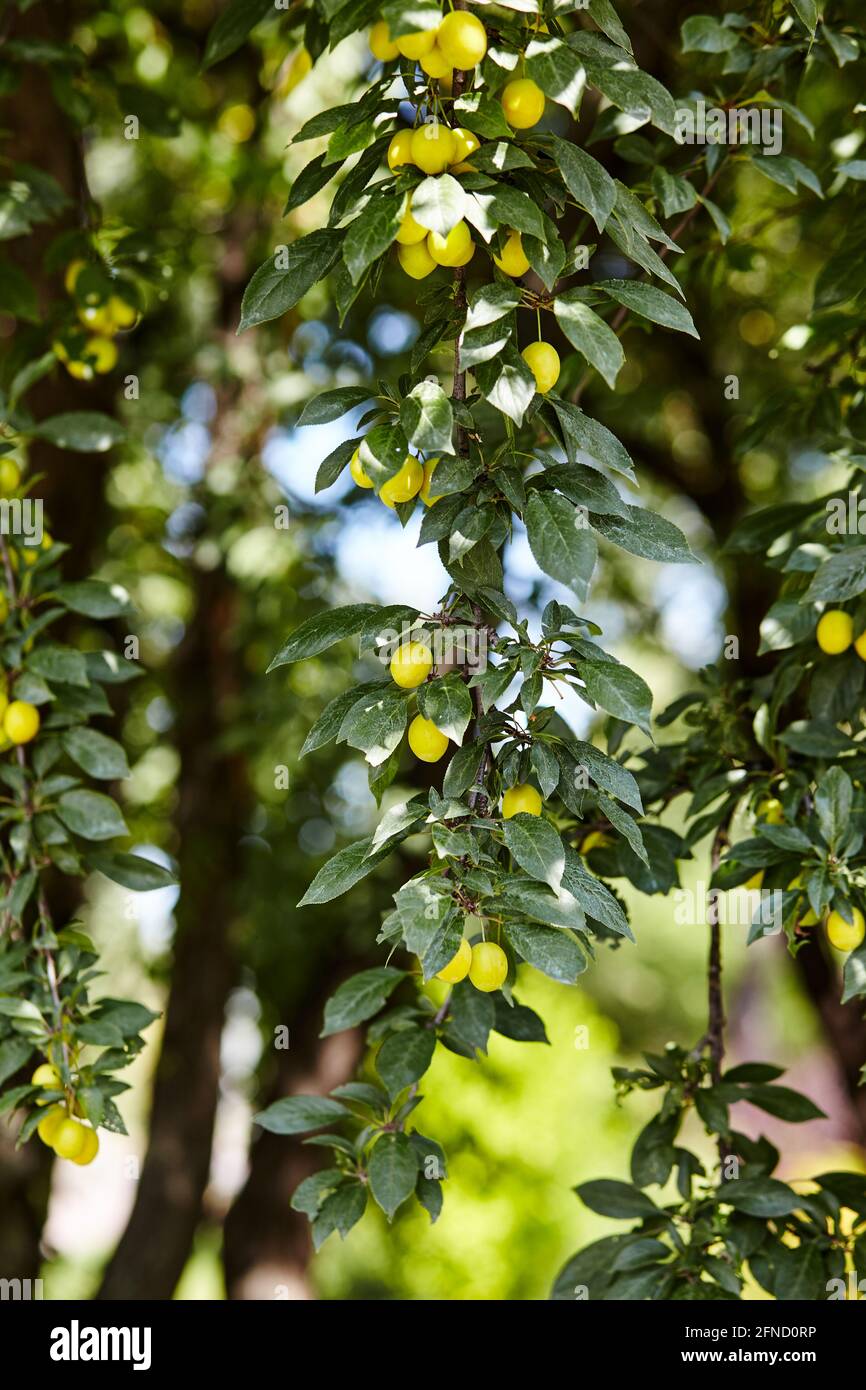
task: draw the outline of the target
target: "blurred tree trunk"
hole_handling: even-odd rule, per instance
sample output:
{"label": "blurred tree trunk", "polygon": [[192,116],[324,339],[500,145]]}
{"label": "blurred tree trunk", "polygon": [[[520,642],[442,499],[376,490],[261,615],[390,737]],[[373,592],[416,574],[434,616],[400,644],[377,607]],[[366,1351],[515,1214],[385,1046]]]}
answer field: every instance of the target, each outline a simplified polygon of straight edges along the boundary
{"label": "blurred tree trunk", "polygon": [[[306,1276],[312,1248],[307,1217],[291,1210],[290,1200],[298,1183],[322,1166],[322,1150],[289,1138],[263,1131],[251,1146],[249,1173],[224,1222],[223,1262],[229,1300],[305,1299],[313,1296]],[[277,1073],[260,1103],[263,1108],[284,1095],[299,1093],[323,1094],[349,1079],[361,1056],[363,1035],[359,1030],[338,1034],[323,1042],[319,1039],[324,1003],[346,974],[344,959],[338,965],[336,951],[330,966],[317,974],[315,991],[292,1017],[290,1049],[277,1052]]]}
{"label": "blurred tree trunk", "polygon": [[235,593],[223,569],[197,575],[197,606],[173,673],[178,717],[177,742],[181,763],[178,823],[181,894],[176,915],[177,925],[169,1001],[154,1087],[148,1147],[130,1220],[105,1274],[100,1299],[170,1299],[188,1257],[201,1212],[202,1199],[209,1176],[213,1128],[219,1092],[221,1038],[226,1000],[236,972],[229,936],[234,918],[234,886],[240,870],[239,838],[248,796],[243,759],[223,750],[231,699],[241,680],[231,649]]}

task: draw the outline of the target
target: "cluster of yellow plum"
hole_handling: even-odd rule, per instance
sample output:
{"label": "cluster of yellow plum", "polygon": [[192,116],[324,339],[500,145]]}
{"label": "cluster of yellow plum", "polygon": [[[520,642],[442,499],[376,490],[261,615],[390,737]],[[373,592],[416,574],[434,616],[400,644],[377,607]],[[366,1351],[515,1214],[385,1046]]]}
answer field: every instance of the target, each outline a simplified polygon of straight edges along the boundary
{"label": "cluster of yellow plum", "polygon": [[[117,333],[134,325],[138,316],[136,308],[120,295],[110,294],[106,297],[95,291],[85,296],[77,311],[80,323],[92,335],[76,334],[65,341],[59,337],[53,344],[53,350],[72,376],[80,380],[90,380],[97,374],[106,374],[114,369],[118,359],[118,348],[114,340]],[[83,259],[76,259],[69,264],[65,272],[64,283],[68,293],[74,295],[78,278],[88,265]]]}
{"label": "cluster of yellow plum", "polygon": [[[484,25],[475,15],[462,11],[453,11],[445,16],[437,28],[402,35],[392,40],[387,23],[382,20],[373,25],[370,36],[370,46],[374,56],[381,61],[388,62],[401,56],[418,63],[430,78],[449,82],[454,69],[469,70],[482,61],[487,51],[487,37]],[[545,96],[541,89],[531,78],[518,77],[505,85],[499,98],[505,117],[513,129],[531,129],[542,118],[545,108]]]}
{"label": "cluster of yellow plum", "polygon": [[[400,470],[378,488],[377,496],[392,511],[398,503],[406,503],[419,495],[425,505],[430,506],[440,499],[436,496],[431,496],[430,485],[434,471],[440,460],[437,455],[423,463],[415,456],[407,454]],[[370,490],[375,488],[375,484],[366,472],[360,457],[360,449],[356,449],[350,461],[350,473],[357,486]]]}
{"label": "cluster of yellow plum", "polygon": [[827,654],[836,655],[843,653],[852,645],[860,658],[866,661],[866,631],[862,632],[855,639],[854,630],[854,620],[852,615],[840,609],[826,611],[819,620],[816,630],[816,640],[821,650]]}
{"label": "cluster of yellow plum", "polygon": [[[852,922],[847,921],[840,912],[833,910],[825,918],[824,925],[828,940],[835,949],[845,952],[857,949],[866,937],[866,918],[858,907],[852,905]],[[756,820],[771,825],[782,825],[785,821],[784,807],[777,797],[764,797],[756,807]],[[764,871],[760,870],[750,877],[743,886],[749,891],[761,890],[764,879]],[[799,919],[799,927],[817,926],[818,917],[807,904],[807,910]],[[788,884],[788,891],[798,890],[805,896],[802,872]],[[847,618],[848,614],[839,614]]]}
{"label": "cluster of yellow plum", "polygon": [[370,48],[375,58],[387,63],[401,56],[420,64],[424,72],[431,78],[448,81],[454,69],[469,70],[482,61],[487,51],[487,38],[484,24],[474,15],[464,11],[453,11],[445,16],[436,28],[399,36],[392,41],[387,22],[380,21],[373,25],[370,35]]}
{"label": "cluster of yellow plum", "polygon": [[459,983],[468,976],[473,986],[481,992],[488,993],[498,990],[504,982],[508,972],[508,964],[506,954],[498,944],[482,940],[473,946],[464,936],[455,955],[437,974],[437,978],[451,984]]}
{"label": "cluster of yellow plum", "polygon": [[[60,1157],[82,1166],[90,1164],[98,1153],[99,1143],[96,1131],[72,1116],[66,1103],[53,1103],[49,1100],[37,1100],[36,1105],[49,1107],[37,1126],[40,1139]],[[31,1084],[52,1092],[63,1092],[62,1079],[56,1067],[48,1062],[39,1066],[31,1077]]]}

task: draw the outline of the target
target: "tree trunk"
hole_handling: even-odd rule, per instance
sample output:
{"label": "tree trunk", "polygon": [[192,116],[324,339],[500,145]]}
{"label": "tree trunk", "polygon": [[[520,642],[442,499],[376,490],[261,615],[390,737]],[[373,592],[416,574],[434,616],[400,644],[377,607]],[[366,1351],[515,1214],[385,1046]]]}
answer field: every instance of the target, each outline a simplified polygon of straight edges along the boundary
{"label": "tree trunk", "polygon": [[243,760],[222,751],[227,696],[238,684],[230,650],[232,589],[222,569],[200,577],[196,615],[182,647],[175,674],[179,717],[178,744],[181,756],[181,797],[179,815],[181,895],[177,914],[177,931],[165,1030],[155,1079],[149,1142],[131,1218],[107,1270],[98,1298],[170,1299],[189,1255],[209,1174],[212,1138],[220,1078],[220,1044],[226,1000],[234,978],[235,965],[229,939],[233,916],[233,886],[240,872],[238,844],[247,796]]}
{"label": "tree trunk", "polygon": [[[322,1151],[287,1137],[263,1131],[251,1147],[249,1176],[225,1219],[223,1259],[228,1297],[233,1300],[306,1299],[312,1297],[307,1272],[312,1249],[307,1218],[289,1207],[292,1195],[299,1182],[322,1166]],[[359,1030],[338,1034],[323,1042],[319,1038],[324,1003],[345,973],[344,967],[338,973],[333,965],[320,974],[317,990],[292,1021],[290,1048],[278,1053],[278,1072],[261,1105],[266,1106],[282,1096],[295,1093],[324,1094],[351,1077],[362,1053],[363,1033]]]}

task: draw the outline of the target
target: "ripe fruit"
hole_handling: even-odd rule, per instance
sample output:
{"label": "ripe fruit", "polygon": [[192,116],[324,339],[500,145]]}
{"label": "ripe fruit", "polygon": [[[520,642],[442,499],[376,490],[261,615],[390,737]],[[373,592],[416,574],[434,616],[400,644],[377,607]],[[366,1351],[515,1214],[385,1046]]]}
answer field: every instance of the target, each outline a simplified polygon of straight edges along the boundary
{"label": "ripe fruit", "polygon": [[480,147],[480,142],[477,136],[471,131],[460,126],[452,130],[455,143],[454,161],[450,167],[454,172],[464,172],[471,171],[471,165],[463,163]]}
{"label": "ripe fruit", "polygon": [[443,79],[451,76],[453,67],[437,44],[430,51],[421,57],[420,66],[427,75],[435,79]]}
{"label": "ripe fruit", "polygon": [[3,731],[12,744],[25,744],[34,738],[38,732],[40,725],[40,716],[36,707],[28,702],[17,700],[11,703],[6,710],[3,720]]}
{"label": "ripe fruit", "polygon": [[782,825],[785,819],[784,810],[781,802],[775,798],[764,798],[758,805],[756,813],[758,819],[770,825]]}
{"label": "ripe fruit", "polygon": [[438,761],[446,751],[448,744],[448,737],[439,730],[433,722],[421,715],[417,715],[409,725],[408,736],[409,745],[414,754],[422,761],[432,763]]}
{"label": "ripe fruit", "polygon": [[428,235],[428,230],[417,222],[412,215],[410,208],[406,209],[396,236],[396,241],[401,245],[409,246],[422,242]]}
{"label": "ripe fruit", "polygon": [[360,487],[367,489],[372,489],[375,485],[366,473],[360,460],[359,449],[355,449],[350,461],[350,473],[355,483]]}
{"label": "ripe fruit", "polygon": [[508,83],[502,92],[501,103],[505,115],[510,125],[516,129],[528,129],[535,125],[542,117],[545,107],[545,96],[535,82],[527,78],[520,78]]}
{"label": "ripe fruit", "polygon": [[413,161],[411,154],[411,143],[413,134],[411,130],[406,129],[397,132],[390,141],[387,153],[387,160],[390,170],[394,172],[403,165],[411,165]]}
{"label": "ripe fruit", "polygon": [[61,1105],[54,1105],[44,1114],[37,1127],[37,1132],[41,1140],[49,1147],[53,1147],[59,1126],[63,1120],[67,1118],[66,1109]]}
{"label": "ripe fruit", "polygon": [[528,784],[519,784],[508,789],[504,794],[502,804],[502,814],[504,819],[510,818],[520,813],[524,813],[537,816],[541,814],[542,806],[542,798],[538,790]]}
{"label": "ripe fruit", "polygon": [[417,280],[423,279],[436,269],[436,262],[430,254],[426,240],[412,245],[402,245],[398,247],[398,258],[401,266],[405,273]]}
{"label": "ripe fruit", "polygon": [[119,296],[113,295],[108,299],[107,311],[116,329],[121,329],[130,327],[135,323],[139,313],[134,306]]}
{"label": "ripe fruit", "polygon": [[427,238],[427,247],[434,261],[443,266],[453,267],[462,263],[467,251],[473,243],[468,225],[460,219],[446,236],[431,231]]}
{"label": "ripe fruit", "polygon": [[444,172],[455,157],[455,142],[452,130],[441,122],[433,121],[417,128],[411,135],[411,160],[427,174],[438,174]]}
{"label": "ripe fruit", "polygon": [[75,1159],[84,1149],[86,1142],[85,1136],[87,1132],[86,1128],[77,1121],[68,1117],[61,1120],[55,1129],[53,1147],[60,1158]]}
{"label": "ripe fruit", "polygon": [[504,244],[501,258],[494,255],[493,259],[498,268],[511,277],[518,277],[526,273],[530,263],[523,250],[521,234],[513,229],[508,235]]}
{"label": "ripe fruit", "polygon": [[[805,914],[799,917],[799,926],[814,926],[818,920],[817,916],[812,909],[808,907],[808,897],[806,901],[807,910]],[[803,880],[802,874],[795,877],[788,885],[788,890],[799,890],[804,893]]]}
{"label": "ripe fruit", "polygon": [[396,684],[404,689],[414,689],[425,681],[433,666],[433,659],[431,651],[424,643],[417,641],[409,641],[401,644],[394,653],[390,662],[390,673]]}
{"label": "ripe fruit", "polygon": [[82,1126],[83,1132],[83,1138],[82,1145],[78,1153],[72,1157],[72,1161],[81,1166],[85,1166],[91,1163],[98,1153],[99,1147],[99,1141],[96,1131]]}
{"label": "ripe fruit", "polygon": [[396,475],[386,481],[379,490],[379,498],[392,509],[395,504],[409,501],[418,493],[423,482],[423,468],[419,460],[408,454],[401,468]]}
{"label": "ripe fruit", "polygon": [[855,639],[854,646],[857,655],[866,662],[866,630]]}
{"label": "ripe fruit", "polygon": [[581,843],[579,852],[584,856],[594,849],[608,847],[612,842],[611,838],[602,831],[592,831],[584,837]]}
{"label": "ripe fruit", "polygon": [[74,292],[75,284],[81,271],[85,268],[85,261],[81,259],[76,259],[69,263],[65,272],[64,279],[64,284],[67,292],[71,294]]}
{"label": "ripe fruit", "polygon": [[31,1085],[38,1086],[45,1089],[52,1090],[62,1089],[61,1077],[57,1068],[49,1063],[44,1063],[38,1066],[31,1077]]}
{"label": "ripe fruit", "polygon": [[743,886],[746,890],[753,891],[759,890],[762,886],[764,877],[764,870],[759,870],[748,879]]}
{"label": "ripe fruit", "polygon": [[108,305],[94,305],[88,304],[79,309],[78,314],[79,318],[84,325],[98,334],[111,335],[115,332],[117,326]]}
{"label": "ripe fruit", "polygon": [[439,462],[439,457],[437,456],[427,460],[424,465],[424,480],[419,494],[425,506],[431,506],[439,500],[439,496],[431,496],[430,491],[430,485],[434,471]]}
{"label": "ripe fruit", "polygon": [[396,58],[399,53],[397,44],[391,41],[388,24],[384,21],[379,21],[370,28],[369,45],[374,57],[383,62],[387,62]]}
{"label": "ripe fruit", "polygon": [[[9,606],[7,597],[5,593],[0,592],[0,625],[5,624],[9,614]],[[2,720],[2,716],[5,711],[5,704],[0,711],[0,720]]]}
{"label": "ripe fruit", "polygon": [[432,49],[436,41],[436,32],[432,30],[426,30],[400,36],[395,41],[398,50],[403,56],[415,61],[419,60]]}
{"label": "ripe fruit", "polygon": [[860,946],[866,935],[866,921],[862,912],[856,906],[852,908],[853,922],[848,922],[838,911],[831,911],[826,920],[827,936],[833,946],[839,951],[851,951]]}
{"label": "ripe fruit", "polygon": [[0,494],[7,497],[18,489],[21,481],[21,473],[17,464],[12,459],[4,458],[0,460]]}
{"label": "ripe fruit", "polygon": [[104,337],[92,337],[85,343],[85,352],[92,361],[93,370],[99,374],[105,374],[111,371],[118,361],[118,350],[115,344],[111,339]]}
{"label": "ripe fruit", "polygon": [[484,25],[475,15],[462,11],[454,11],[445,16],[438,29],[436,42],[452,67],[467,70],[481,62],[487,52],[487,37]]}
{"label": "ripe fruit", "polygon": [[473,947],[469,976],[471,983],[479,990],[486,993],[492,992],[500,988],[508,973],[507,957],[501,947],[491,942],[480,942]]}
{"label": "ripe fruit", "polygon": [[823,614],[817,625],[816,632],[816,639],[821,650],[828,654],[841,654],[851,645],[854,634],[853,617],[842,610],[829,610]]}
{"label": "ripe fruit", "polygon": [[463,937],[456,953],[451,959],[437,974],[437,978],[453,984],[462,981],[469,972],[473,953],[469,942]]}
{"label": "ripe fruit", "polygon": [[538,341],[523,349],[522,356],[532,372],[535,379],[537,391],[541,394],[546,394],[555,386],[560,374],[560,358],[555,348],[546,342]]}
{"label": "ripe fruit", "polygon": [[78,380],[83,380],[87,381],[93,379],[94,371],[90,363],[76,359],[68,359],[65,364],[68,373]]}

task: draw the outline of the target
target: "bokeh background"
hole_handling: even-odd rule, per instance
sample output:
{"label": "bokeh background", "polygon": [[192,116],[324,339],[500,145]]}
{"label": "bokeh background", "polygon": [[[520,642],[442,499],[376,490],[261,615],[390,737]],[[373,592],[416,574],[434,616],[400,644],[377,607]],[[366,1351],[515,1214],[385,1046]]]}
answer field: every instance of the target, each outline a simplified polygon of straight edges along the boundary
{"label": "bokeh background", "polygon": [[[418,1126],[442,1140],[450,1162],[444,1213],[434,1227],[420,1211],[388,1226],[372,1209],[343,1244],[335,1237],[313,1258],[304,1218],[289,1211],[292,1188],[321,1161],[299,1143],[253,1132],[250,1115],[276,1096],[338,1085],[359,1065],[360,1038],[318,1039],[323,1002],[345,975],[380,958],[374,936],[392,893],[420,861],[425,845],[415,840],[337,903],[299,912],[294,906],[322,861],[378,820],[360,756],[342,747],[297,760],[308,729],[328,698],[370,674],[348,644],[265,678],[265,667],[286,633],[317,608],[353,601],[410,602],[429,612],[447,584],[433,546],[416,550],[418,518],[407,525],[346,481],[316,495],[315,470],[362,413],[319,428],[296,427],[305,400],[325,387],[396,379],[421,328],[416,285],[389,266],[374,302],[362,294],[343,327],[323,286],[276,324],[236,337],[241,295],[252,270],[278,245],[323,224],[330,200],[325,191],[283,219],[288,187],[322,142],[289,143],[307,117],[358,92],[374,69],[363,35],[310,64],[285,14],[261,26],[243,50],[207,73],[199,65],[216,2],[70,4],[25,14],[34,37],[77,42],[87,68],[46,91],[40,75],[5,102],[4,122],[31,163],[46,159],[70,197],[70,225],[94,199],[103,253],[131,230],[141,238],[136,272],[147,308],[113,375],[88,386],[53,377],[40,386],[39,413],[56,414],[72,398],[123,417],[130,442],[106,457],[43,455],[58,536],[70,542],[73,569],[124,583],[135,600],[145,679],[118,689],[119,726],[134,772],[118,792],[140,851],[179,866],[182,889],[135,896],[102,880],[87,883],[82,915],[104,952],[107,992],[138,998],[160,1012],[121,1104],[130,1136],[107,1136],[93,1168],[50,1167],[47,1151],[0,1146],[0,1268],[40,1269],[47,1297],[543,1299],[566,1256],[615,1225],[582,1209],[571,1189],[588,1177],[626,1177],[630,1143],[651,1113],[652,1096],[616,1104],[609,1068],[704,1032],[706,929],[682,899],[627,895],[638,944],[604,952],[577,988],[558,987],[526,969],[520,996],[546,1019],[551,1046],[520,1045],[495,1035],[482,1066],[440,1052],[424,1084]],[[587,613],[604,628],[604,643],[648,680],[660,711],[738,634],[745,667],[755,657],[754,623],[774,577],[722,557],[722,540],[744,509],[831,490],[835,465],[803,438],[752,447],[742,441],[751,412],[774,390],[796,388],[808,349],[812,282],[844,214],[771,184],[737,162],[714,194],[732,226],[724,249],[706,215],[691,222],[679,266],[702,341],[636,330],[615,398],[596,382],[583,401],[621,436],[636,459],[643,501],[678,522],[701,560],[700,569],[650,564],[605,547]],[[730,1057],[780,1061],[829,1118],[797,1128],[754,1112],[739,1123],[782,1144],[784,1178],[862,1162],[866,1116],[821,1025],[822,982],[811,980],[774,939],[746,949],[743,925],[725,928]],[[683,68],[674,37],[693,4],[620,5],[643,66],[680,93],[700,78],[702,54]],[[820,65],[806,73],[799,102],[851,159],[864,135],[845,126],[853,79]],[[557,591],[540,573],[519,530],[506,551],[507,592],[534,616]],[[123,111],[99,73],[146,88],[138,139],[125,139]],[[604,160],[629,183],[648,156],[639,135],[604,146]],[[697,893],[708,875],[705,853],[683,865],[683,888]],[[384,803],[404,796],[419,773],[408,761]],[[90,102],[79,138],[71,111],[79,82]],[[581,732],[592,730],[591,713],[577,701],[563,710]],[[593,273],[623,272],[603,245]],[[139,378],[138,399],[125,399],[128,375]],[[808,138],[791,123],[790,148]],[[30,271],[45,274],[38,244]],[[563,393],[581,374],[572,360]],[[432,362],[448,376],[448,352]]]}

